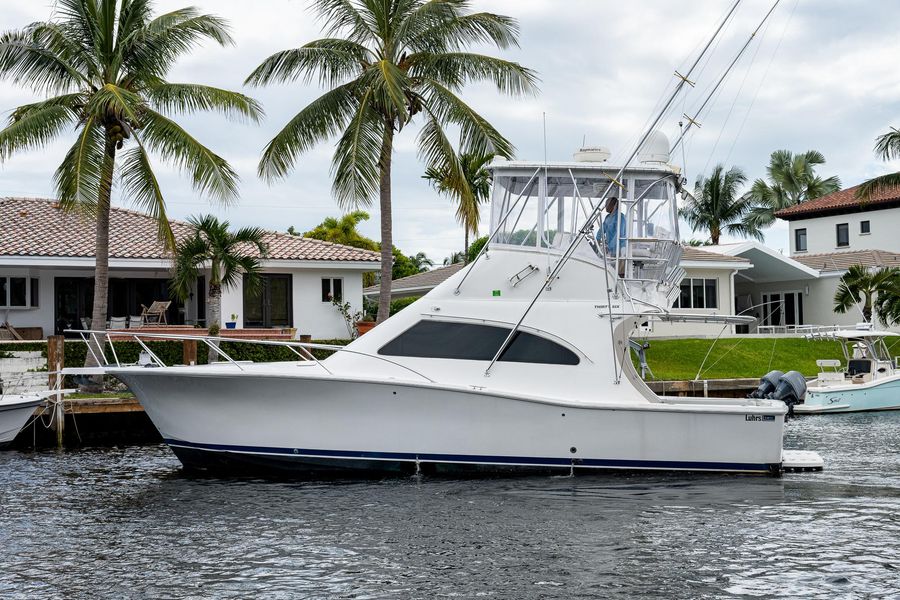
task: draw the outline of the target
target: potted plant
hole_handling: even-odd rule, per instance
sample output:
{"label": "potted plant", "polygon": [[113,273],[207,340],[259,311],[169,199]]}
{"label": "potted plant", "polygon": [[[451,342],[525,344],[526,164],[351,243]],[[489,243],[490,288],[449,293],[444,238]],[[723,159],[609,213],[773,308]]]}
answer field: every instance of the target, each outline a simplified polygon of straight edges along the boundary
{"label": "potted plant", "polygon": [[376,326],[376,323],[373,317],[366,312],[360,319],[356,321],[355,325],[358,337],[364,334]]}
{"label": "potted plant", "polygon": [[226,322],[225,324],[227,329],[236,329],[238,315],[233,313],[230,316],[231,320]]}

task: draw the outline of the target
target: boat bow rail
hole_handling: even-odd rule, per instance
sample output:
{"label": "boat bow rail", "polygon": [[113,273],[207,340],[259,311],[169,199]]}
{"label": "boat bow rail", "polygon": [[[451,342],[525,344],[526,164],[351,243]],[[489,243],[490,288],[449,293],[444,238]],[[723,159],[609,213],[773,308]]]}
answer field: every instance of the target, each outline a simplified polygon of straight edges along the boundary
{"label": "boat bow rail", "polygon": [[[398,367],[424,381],[435,383],[433,379],[410,367],[394,360],[372,353],[349,349],[340,345],[296,341],[276,340],[258,340],[213,336],[207,336],[167,333],[144,333],[137,331],[117,331],[113,332],[98,330],[65,330],[65,333],[77,334],[86,344],[88,350],[102,369],[136,366],[132,363],[122,363],[117,354],[113,341],[135,341],[146,354],[150,364],[160,368],[170,368],[143,340],[147,339],[165,341],[195,341],[204,344],[231,365],[242,371],[253,362],[236,360],[220,347],[222,342],[283,347],[290,349],[301,361],[316,365],[330,375],[334,374],[324,363],[315,356],[312,350],[323,350],[359,356],[375,360]],[[112,361],[108,358],[104,347],[109,344]]]}

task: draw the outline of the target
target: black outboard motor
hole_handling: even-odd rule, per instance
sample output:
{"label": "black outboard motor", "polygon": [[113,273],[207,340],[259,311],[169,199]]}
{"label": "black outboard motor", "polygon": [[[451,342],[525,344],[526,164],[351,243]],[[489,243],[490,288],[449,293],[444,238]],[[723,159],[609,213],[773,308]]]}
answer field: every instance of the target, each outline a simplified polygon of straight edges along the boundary
{"label": "black outboard motor", "polygon": [[779,380],[775,391],[770,394],[769,398],[782,401],[787,405],[789,417],[794,415],[794,405],[803,402],[807,389],[806,380],[802,374],[796,371],[789,371],[782,376]]}
{"label": "black outboard motor", "polygon": [[759,387],[747,396],[750,398],[767,398],[769,394],[775,391],[779,381],[784,374],[782,371],[777,370],[773,370],[761,378]]}

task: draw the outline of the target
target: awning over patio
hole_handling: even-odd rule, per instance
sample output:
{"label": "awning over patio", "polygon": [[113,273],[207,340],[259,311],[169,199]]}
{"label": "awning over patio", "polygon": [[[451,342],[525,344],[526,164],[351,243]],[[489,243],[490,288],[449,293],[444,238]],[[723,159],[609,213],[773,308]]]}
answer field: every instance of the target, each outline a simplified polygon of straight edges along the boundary
{"label": "awning over patio", "polygon": [[747,241],[742,243],[703,247],[708,250],[731,256],[747,258],[752,264],[752,268],[737,272],[737,277],[758,283],[809,280],[818,278],[819,272],[756,241]]}

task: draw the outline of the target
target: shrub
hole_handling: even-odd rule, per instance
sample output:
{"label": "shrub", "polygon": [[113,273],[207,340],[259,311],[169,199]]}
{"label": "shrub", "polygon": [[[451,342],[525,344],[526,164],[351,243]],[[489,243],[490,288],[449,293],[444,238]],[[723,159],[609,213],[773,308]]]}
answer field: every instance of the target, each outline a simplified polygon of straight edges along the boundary
{"label": "shrub", "polygon": [[411,297],[407,297],[401,298],[391,301],[390,306],[390,315],[392,316],[405,308],[419,299],[422,296],[415,296]]}

